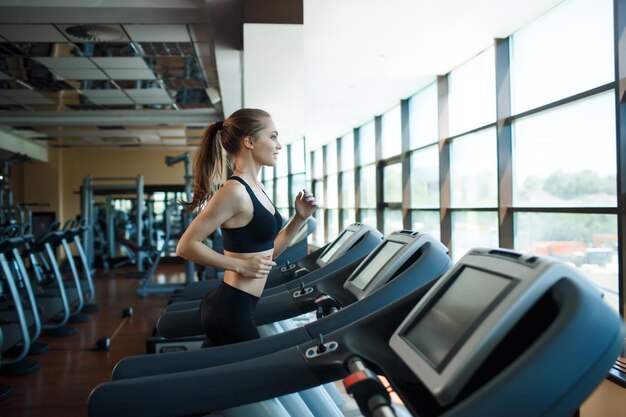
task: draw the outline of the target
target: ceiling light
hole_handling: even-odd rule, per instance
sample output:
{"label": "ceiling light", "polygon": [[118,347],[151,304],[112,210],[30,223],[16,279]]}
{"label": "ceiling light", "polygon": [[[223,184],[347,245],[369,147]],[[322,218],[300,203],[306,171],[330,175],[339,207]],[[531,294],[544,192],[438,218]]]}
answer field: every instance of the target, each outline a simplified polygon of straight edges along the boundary
{"label": "ceiling light", "polygon": [[125,39],[124,33],[120,28],[113,26],[94,24],[82,24],[65,28],[65,33],[74,38],[87,41],[111,42]]}

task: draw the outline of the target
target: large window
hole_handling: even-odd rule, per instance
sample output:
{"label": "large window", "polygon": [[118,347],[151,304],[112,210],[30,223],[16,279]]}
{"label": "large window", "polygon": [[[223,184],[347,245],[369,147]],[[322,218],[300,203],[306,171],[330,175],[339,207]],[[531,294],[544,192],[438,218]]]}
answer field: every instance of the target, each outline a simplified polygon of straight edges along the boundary
{"label": "large window", "polygon": [[496,133],[495,128],[490,128],[455,139],[451,145],[451,166],[450,170],[451,186],[451,207],[497,207],[498,203],[497,196],[497,166]]}
{"label": "large window", "polygon": [[382,146],[382,158],[385,159],[400,154],[402,150],[401,143],[401,112],[399,104],[382,116],[382,135],[381,139],[384,146]]}
{"label": "large window", "polygon": [[494,47],[488,49],[453,71],[449,74],[449,123],[450,135],[454,136],[485,125],[495,122],[496,116],[495,71]]}
{"label": "large window", "polygon": [[514,140],[514,203],[519,206],[587,207],[594,206],[616,206],[616,159],[615,100],[613,92],[608,92],[520,119],[513,124]]}
{"label": "large window", "polygon": [[439,207],[439,150],[437,144],[429,147],[413,152],[411,156],[411,173],[410,177],[411,193],[411,208],[434,208]]}
{"label": "large window", "polygon": [[360,200],[360,208],[376,208],[376,170],[373,164],[361,168],[360,173],[360,188],[359,192]]}
{"label": "large window", "polygon": [[342,171],[354,168],[355,164],[354,143],[354,136],[353,132],[348,133],[350,134],[344,135],[341,139],[341,157],[340,166]]}
{"label": "large window", "polygon": [[[326,174],[314,169],[315,178],[339,182],[327,185],[327,193],[341,196],[337,215],[334,201],[325,206],[328,235],[334,235],[337,222],[345,227],[355,218],[378,229],[385,234],[406,227],[435,236],[451,249],[451,258],[456,262],[472,247],[500,247],[555,257],[574,266],[602,290],[608,303],[618,310],[619,289],[625,288],[617,271],[624,266],[618,256],[618,246],[623,228],[617,221],[622,210],[617,190],[620,162],[625,159],[618,147],[616,109],[613,0],[566,0],[507,38],[495,40],[493,44],[435,82],[416,88],[416,94],[388,111],[341,138],[339,159],[330,152],[325,163],[339,165],[337,175],[331,167]],[[402,149],[402,136],[408,132],[408,149]],[[382,153],[377,155],[377,139]]]}
{"label": "large window", "polygon": [[438,141],[438,112],[437,89],[436,83],[432,83],[409,99],[410,148],[415,149]]}
{"label": "large window", "polygon": [[497,212],[456,211],[452,213],[452,251],[451,256],[454,262],[456,262],[471,249],[475,247],[498,247],[498,219]]}
{"label": "large window", "polygon": [[613,0],[571,0],[564,2],[542,17],[514,34],[511,38],[511,78],[513,115],[613,81],[615,77],[613,41]]}
{"label": "large window", "polygon": [[402,202],[402,168],[400,163],[396,163],[394,164],[388,165],[383,168],[383,189],[384,193],[383,198],[385,203],[391,203],[395,202],[400,203]]}
{"label": "large window", "polygon": [[359,128],[359,148],[360,164],[365,165],[374,162],[376,157],[375,152],[376,147],[375,142],[375,124],[373,120],[372,121],[364,125]]}

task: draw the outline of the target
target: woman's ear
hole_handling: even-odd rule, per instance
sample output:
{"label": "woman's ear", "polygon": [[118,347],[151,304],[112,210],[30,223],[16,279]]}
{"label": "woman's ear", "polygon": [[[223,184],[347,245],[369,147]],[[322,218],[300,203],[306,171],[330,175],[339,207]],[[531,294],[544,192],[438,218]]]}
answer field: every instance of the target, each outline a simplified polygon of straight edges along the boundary
{"label": "woman's ear", "polygon": [[249,149],[253,149],[254,147],[253,141],[251,137],[250,136],[246,136],[245,138],[244,136],[243,142],[244,146]]}

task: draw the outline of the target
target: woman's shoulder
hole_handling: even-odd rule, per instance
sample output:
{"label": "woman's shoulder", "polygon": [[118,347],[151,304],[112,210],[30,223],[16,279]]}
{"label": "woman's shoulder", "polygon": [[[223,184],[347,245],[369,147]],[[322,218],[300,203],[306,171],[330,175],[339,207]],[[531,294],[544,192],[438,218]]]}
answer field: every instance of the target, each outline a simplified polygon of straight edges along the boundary
{"label": "woman's shoulder", "polygon": [[242,184],[237,181],[233,180],[226,180],[213,197],[213,199],[226,200],[230,201],[234,203],[243,203],[247,196],[247,192],[245,188]]}

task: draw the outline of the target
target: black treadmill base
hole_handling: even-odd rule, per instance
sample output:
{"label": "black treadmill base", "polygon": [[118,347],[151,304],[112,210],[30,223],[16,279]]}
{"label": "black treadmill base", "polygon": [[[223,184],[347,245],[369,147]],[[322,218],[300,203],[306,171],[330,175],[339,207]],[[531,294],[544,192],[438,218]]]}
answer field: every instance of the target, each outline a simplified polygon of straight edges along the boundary
{"label": "black treadmill base", "polygon": [[83,314],[77,314],[72,316],[71,316],[68,321],[68,322],[73,323],[83,323],[89,321],[89,317]]}
{"label": "black treadmill base", "polygon": [[40,355],[49,351],[49,345],[46,343],[32,342],[31,344],[27,355],[31,356],[32,355]]}
{"label": "black treadmill base", "polygon": [[94,313],[99,311],[99,306],[96,304],[89,303],[84,305],[82,310],[80,311],[83,313]]}
{"label": "black treadmill base", "polygon": [[44,330],[42,334],[46,336],[55,337],[63,337],[70,336],[76,334],[77,331],[75,327],[67,326],[63,326],[63,327],[52,329],[48,329]]}
{"label": "black treadmill base", "polygon": [[2,384],[0,384],[0,400],[2,400],[10,396],[12,392],[12,388],[10,386]]}
{"label": "black treadmill base", "polygon": [[[49,350],[48,344],[36,342],[31,342],[27,355],[37,355],[45,353]],[[13,347],[6,351],[6,355],[9,357],[14,357],[20,354],[22,350],[22,345],[18,345]]]}
{"label": "black treadmill base", "polygon": [[24,359],[16,363],[9,364],[3,363],[0,369],[0,375],[7,376],[14,376],[31,374],[32,373],[39,369],[40,365],[38,362],[26,359]]}

